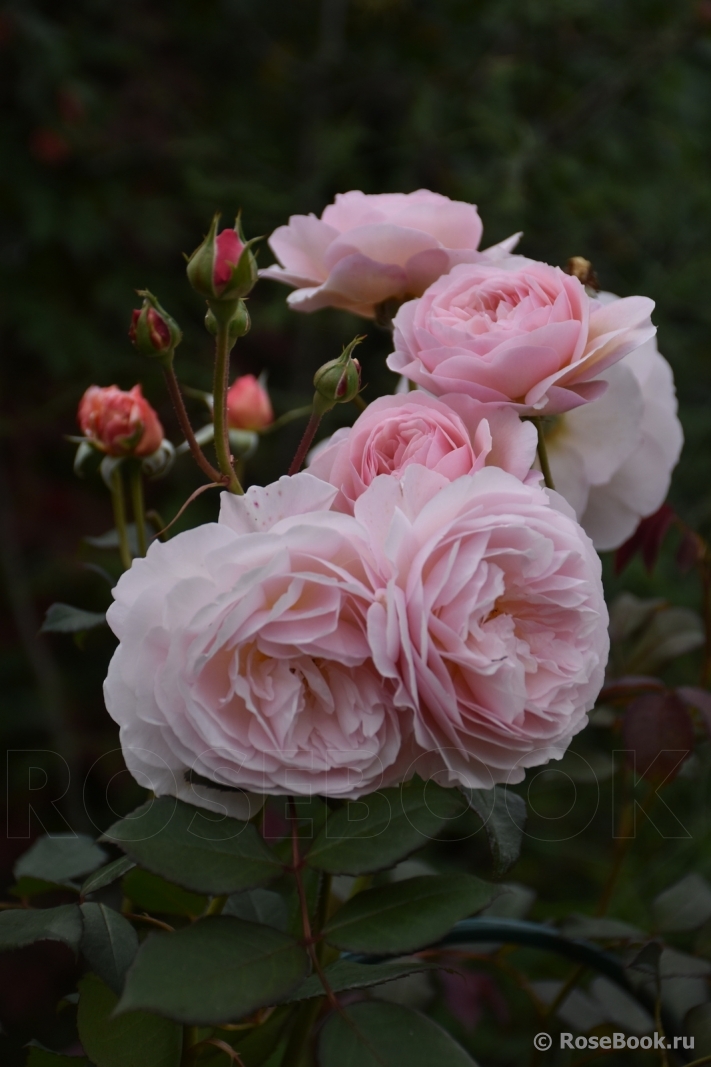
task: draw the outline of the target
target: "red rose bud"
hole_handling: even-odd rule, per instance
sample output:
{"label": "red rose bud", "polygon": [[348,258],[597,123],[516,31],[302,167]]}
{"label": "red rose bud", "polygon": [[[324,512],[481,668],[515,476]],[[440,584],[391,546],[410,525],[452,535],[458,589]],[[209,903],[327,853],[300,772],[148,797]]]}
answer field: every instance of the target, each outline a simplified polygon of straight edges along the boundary
{"label": "red rose bud", "polygon": [[175,348],[182,338],[182,334],[176,322],[161,306],[153,295],[149,291],[145,290],[138,293],[145,298],[141,309],[133,309],[129,337],[141,355],[160,357],[162,361],[172,361]]}
{"label": "red rose bud", "polygon": [[162,426],[155,411],[142,394],[141,385],[135,385],[128,393],[113,385],[108,387],[90,386],[81,399],[78,410],[78,422],[88,442],[98,450],[114,457],[136,456],[141,457],[151,455],[161,446],[164,435]]}
{"label": "red rose bud", "polygon": [[234,301],[247,296],[258,280],[257,266],[251,247],[259,237],[245,243],[238,218],[234,228],[217,233],[220,215],[215,214],[209,232],[201,244],[188,259],[187,274],[193,288],[211,302]]}
{"label": "red rose bud", "polygon": [[245,375],[236,379],[228,391],[227,400],[228,423],[231,428],[255,431],[260,430],[274,422],[274,414],[268,393],[256,378],[252,375]]}

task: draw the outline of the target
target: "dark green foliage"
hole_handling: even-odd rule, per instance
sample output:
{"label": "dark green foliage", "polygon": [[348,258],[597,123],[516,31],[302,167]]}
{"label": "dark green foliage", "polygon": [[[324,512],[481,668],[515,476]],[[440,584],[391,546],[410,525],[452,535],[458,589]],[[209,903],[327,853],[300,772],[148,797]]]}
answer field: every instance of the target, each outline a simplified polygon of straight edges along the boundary
{"label": "dark green foliage", "polygon": [[80,983],[78,1018],[78,1029],[82,1044],[96,1067],[176,1067],[180,1064],[182,1045],[182,1033],[179,1027],[167,1020],[141,1012],[134,1012],[114,1018],[113,1014],[118,998],[98,977],[90,973]]}
{"label": "dark green foliage", "polygon": [[144,1009],[184,1023],[207,1025],[238,1020],[260,1008],[286,998],[305,975],[308,961],[306,953],[292,937],[272,928],[228,916],[218,916],[204,919],[176,933],[151,935],[141,947],[127,978],[125,989],[119,1005],[120,1012]]}
{"label": "dark green foliage", "polygon": [[193,891],[216,894],[230,893],[260,885],[281,874],[281,864],[251,824],[228,818],[216,817],[171,798],[160,798],[148,802],[125,819],[113,825],[105,834],[106,839],[124,848],[131,858],[150,871]]}
{"label": "dark green foliage", "polygon": [[80,908],[75,905],[65,905],[39,910],[14,909],[0,912],[0,951],[26,946],[38,941],[48,940],[62,942],[76,953],[82,936],[82,925]]}
{"label": "dark green foliage", "polygon": [[483,909],[497,893],[496,887],[488,885],[472,875],[459,874],[450,876],[423,876],[364,891],[345,904],[329,921],[324,928],[324,935],[328,942],[342,949],[379,955],[402,955],[436,943],[458,920]]}
{"label": "dark green foliage", "polygon": [[411,1067],[434,1067],[438,1064],[445,1064],[449,1067],[475,1067],[474,1062],[461,1046],[456,1043],[449,1034],[425,1016],[402,1005],[371,1002],[351,1006],[342,1013],[331,1013],[319,1037],[319,1067],[399,1067],[405,1062]]}
{"label": "dark green foliage", "polygon": [[91,970],[102,979],[109,988],[118,996],[122,991],[126,972],[133,960],[138,949],[138,937],[134,928],[122,915],[102,904],[84,902],[81,906],[83,925],[83,931],[80,947],[83,955]]}

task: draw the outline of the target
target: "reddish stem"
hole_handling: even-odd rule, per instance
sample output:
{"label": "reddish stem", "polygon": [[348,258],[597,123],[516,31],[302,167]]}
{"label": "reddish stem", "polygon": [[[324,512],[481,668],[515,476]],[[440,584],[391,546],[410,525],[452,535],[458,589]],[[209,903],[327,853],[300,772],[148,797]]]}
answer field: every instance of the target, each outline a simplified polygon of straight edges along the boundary
{"label": "reddish stem", "polygon": [[291,465],[288,471],[289,476],[296,474],[300,470],[320,423],[322,416],[313,411],[307,425],[300,443]]}
{"label": "reddish stem", "polygon": [[289,803],[292,826],[292,868],[296,882],[300,902],[302,925],[305,945],[312,961],[313,966],[320,979],[329,1002],[333,1008],[340,1011],[340,1006],[322,968],[315,946],[315,942],[312,932],[307,900],[301,872],[303,866],[299,851],[298,820],[296,805],[294,799],[290,798]]}
{"label": "reddish stem", "polygon": [[213,483],[227,484],[228,479],[212,466],[203,452],[195,437],[184,403],[177,378],[172,365],[164,368],[166,383],[180,426],[190,449],[191,454],[200,468]]}

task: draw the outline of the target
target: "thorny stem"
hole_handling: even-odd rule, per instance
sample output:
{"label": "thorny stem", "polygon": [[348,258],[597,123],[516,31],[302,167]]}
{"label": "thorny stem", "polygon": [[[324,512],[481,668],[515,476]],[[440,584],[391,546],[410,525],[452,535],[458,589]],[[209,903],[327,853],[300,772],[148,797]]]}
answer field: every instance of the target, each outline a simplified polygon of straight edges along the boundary
{"label": "thorny stem", "polygon": [[174,927],[155,918],[146,914],[139,914],[128,912],[124,912],[124,917],[133,922],[142,922],[156,927],[167,932],[174,932]]}
{"label": "thorny stem", "polygon": [[122,565],[126,571],[132,566],[132,557],[129,543],[124,496],[124,490],[122,472],[118,463],[111,474],[111,490],[114,518],[119,540],[119,552]]}
{"label": "thorny stem", "polygon": [[133,463],[130,478],[130,483],[133,513],[137,539],[138,552],[141,557],[145,556],[147,552],[146,529],[146,519],[143,488],[143,477],[139,461]]}
{"label": "thorny stem", "polygon": [[229,360],[230,350],[229,327],[218,322],[216,338],[216,353],[213,390],[214,400],[213,418],[215,431],[214,444],[220,470],[225,479],[228,490],[237,495],[242,495],[243,491],[232,464],[227,413],[227,393],[229,382]]}
{"label": "thorny stem", "polygon": [[193,1060],[196,1046],[199,1044],[198,1030],[197,1026],[186,1026],[183,1027],[183,1047],[181,1061],[181,1067],[189,1067]]}
{"label": "thorny stem", "polygon": [[294,799],[290,797],[289,803],[292,826],[292,867],[297,886],[300,904],[303,934],[305,945],[310,956],[315,970],[319,977],[323,986],[327,997],[332,1007],[339,1010],[339,1004],[324,973],[315,945],[308,908],[307,900],[301,872],[302,868],[302,863],[299,850],[298,817]]}
{"label": "thorny stem", "polygon": [[288,472],[290,476],[298,473],[308,452],[321,420],[322,415],[312,410],[312,413],[298,448]]}
{"label": "thorny stem", "polygon": [[191,453],[196,463],[211,482],[224,483],[225,480],[218,470],[210,464],[197,441],[188,416],[175,372],[172,365],[163,368],[167,386],[177,418]]}
{"label": "thorny stem", "polygon": [[536,427],[538,437],[537,452],[546,487],[553,490],[555,489],[554,483],[552,477],[545,443],[545,439],[543,429],[543,421],[541,417],[537,416],[532,419]]}

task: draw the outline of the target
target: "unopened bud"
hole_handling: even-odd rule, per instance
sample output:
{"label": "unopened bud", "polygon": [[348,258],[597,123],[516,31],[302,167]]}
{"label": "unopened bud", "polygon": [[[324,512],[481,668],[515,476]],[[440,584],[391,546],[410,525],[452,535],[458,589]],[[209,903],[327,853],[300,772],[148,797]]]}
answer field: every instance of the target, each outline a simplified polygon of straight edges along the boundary
{"label": "unopened bud", "polygon": [[228,391],[227,396],[227,414],[229,426],[234,429],[255,431],[263,429],[274,421],[274,413],[268,393],[262,384],[255,376],[248,374],[237,378]]}
{"label": "unopened bud", "polygon": [[172,361],[175,347],[179,344],[182,338],[182,333],[176,322],[161,306],[153,295],[147,290],[137,292],[144,298],[141,309],[134,309],[128,336],[140,354],[159,358],[166,363]]}
{"label": "unopened bud", "polygon": [[361,382],[361,370],[359,362],[352,357],[353,349],[365,338],[357,336],[344,350],[339,358],[329,361],[317,370],[313,382],[316,392],[314,398],[314,410],[322,414],[331,409],[337,403],[347,403],[354,399],[360,390]]}
{"label": "unopened bud", "polygon": [[568,259],[565,272],[577,278],[583,285],[596,291],[600,291],[600,284],[596,273],[590,260],[580,256],[574,256]]}
{"label": "unopened bud", "polygon": [[196,291],[210,301],[233,301],[246,297],[258,280],[257,264],[251,247],[259,237],[245,243],[238,217],[234,229],[226,229],[217,234],[220,217],[219,213],[214,216],[208,233],[201,244],[188,259],[187,272],[190,283]]}
{"label": "unopened bud", "polygon": [[113,457],[120,458],[128,456],[144,457],[153,454],[161,445],[164,436],[162,427],[156,412],[142,394],[141,385],[136,385],[127,393],[114,385],[107,387],[90,386],[83,396],[79,406],[77,418],[85,438],[90,446]]}

